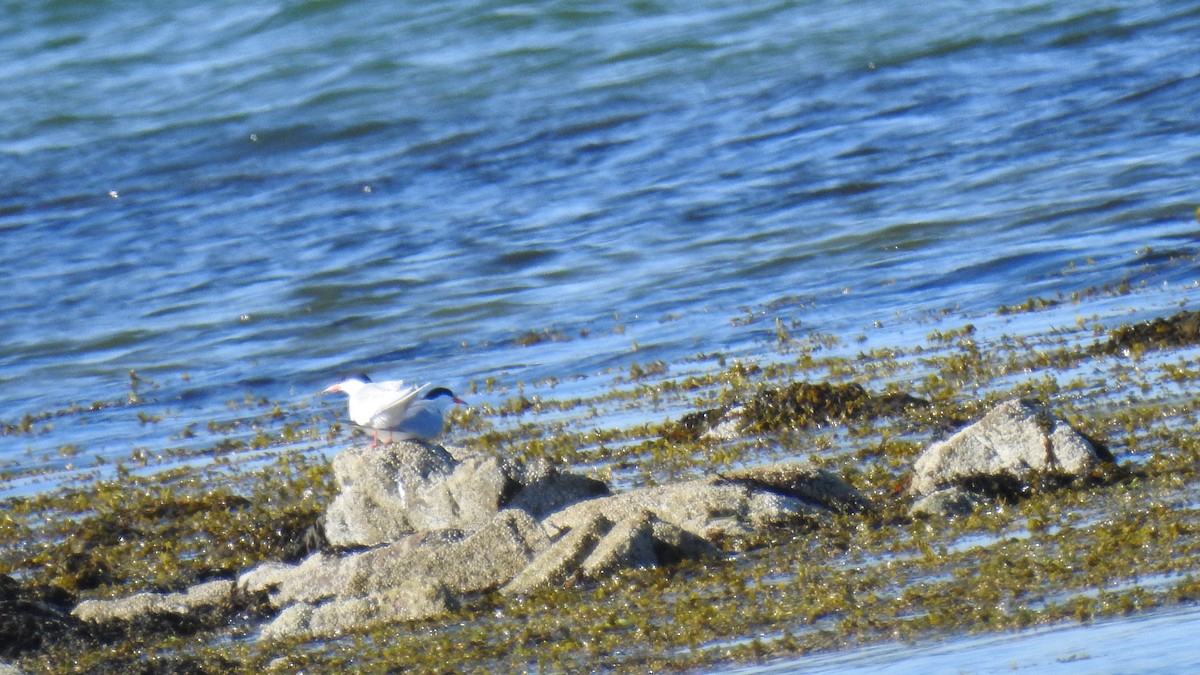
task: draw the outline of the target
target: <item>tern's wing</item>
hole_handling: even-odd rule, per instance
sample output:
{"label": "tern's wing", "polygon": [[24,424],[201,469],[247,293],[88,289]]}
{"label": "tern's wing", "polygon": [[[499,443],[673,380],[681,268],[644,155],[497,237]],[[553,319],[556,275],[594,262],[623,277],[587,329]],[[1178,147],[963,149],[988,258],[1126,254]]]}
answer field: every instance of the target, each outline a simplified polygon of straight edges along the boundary
{"label": "tern's wing", "polygon": [[378,420],[378,426],[382,428],[389,428],[403,418],[407,409],[417,400],[423,387],[414,385],[400,388],[389,387],[381,389],[378,393],[378,399],[374,400],[375,406],[374,411],[370,416],[373,422]]}

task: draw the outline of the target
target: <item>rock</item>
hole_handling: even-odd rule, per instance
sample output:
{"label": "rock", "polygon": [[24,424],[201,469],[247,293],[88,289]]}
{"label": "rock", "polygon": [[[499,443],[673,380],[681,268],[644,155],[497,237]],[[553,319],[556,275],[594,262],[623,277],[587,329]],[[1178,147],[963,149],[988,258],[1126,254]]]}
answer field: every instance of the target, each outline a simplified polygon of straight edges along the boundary
{"label": "rock", "polygon": [[685,532],[676,526],[661,521],[648,511],[642,510],[614,523],[604,516],[594,514],[583,523],[567,531],[500,591],[506,595],[525,595],[543,586],[560,585],[580,577],[601,579],[620,569],[651,567],[688,558],[695,558],[716,554],[716,548],[706,541]]}
{"label": "rock", "polygon": [[790,462],[734,471],[723,475],[723,480],[748,484],[774,493],[800,499],[838,513],[854,513],[874,509],[873,505],[857,490],[833,473],[801,462]]}
{"label": "rock", "polygon": [[531,516],[539,519],[572,504],[610,494],[607,485],[601,481],[551,468],[545,474],[525,476],[528,480],[518,492],[505,504],[505,508],[522,510]]}
{"label": "rock", "polygon": [[354,629],[383,623],[424,618],[451,611],[458,605],[444,585],[412,579],[399,586],[378,594],[334,600],[318,605],[298,602],[284,610],[260,632],[263,639],[272,640],[303,636],[310,637],[334,637]]}
{"label": "rock", "polygon": [[853,512],[871,508],[870,503],[860,493],[833,474],[798,462],[733,472],[723,476],[670,485],[652,487],[578,503],[544,518],[541,525],[557,541],[501,590],[508,595],[525,595],[544,585],[559,584],[579,577],[600,579],[620,569],[661,565],[720,553],[712,541],[734,540],[798,522],[811,523],[833,512]]}
{"label": "rock", "polygon": [[310,630],[311,622],[316,606],[308,603],[297,603],[283,609],[274,620],[264,627],[260,633],[260,638],[264,640],[277,640],[307,635]]}
{"label": "rock", "polygon": [[285,607],[263,636],[274,638],[292,635],[330,635],[361,623],[411,619],[443,612],[455,606],[459,597],[499,588],[526,567],[550,542],[536,521],[522,511],[504,510],[477,532],[461,540],[430,538],[416,544],[413,538],[367,551],[337,557],[315,554],[289,571],[277,566],[247,573],[238,581],[249,587],[269,581],[274,605]]}
{"label": "rock", "polygon": [[612,528],[613,523],[602,516],[593,516],[567,532],[545,550],[502,588],[501,592],[506,595],[525,595],[540,587],[553,584],[560,585],[572,578],[603,536]]}
{"label": "rock", "polygon": [[599,515],[616,523],[644,511],[693,535],[711,541],[731,536],[746,536],[769,528],[802,521],[813,522],[828,515],[830,511],[855,511],[870,506],[865,497],[831,473],[798,463],[792,463],[761,469],[735,472],[725,476],[646,488],[623,494],[595,499],[570,506],[547,517],[542,523],[553,538]]}
{"label": "rock", "polygon": [[410,512],[419,514],[422,510],[422,492],[426,487],[440,483],[452,473],[457,463],[451,455],[439,446],[415,441],[403,441],[375,446],[363,445],[348,448],[336,454],[332,463],[339,494],[327,510],[324,524],[327,540],[334,546],[370,546],[397,539],[419,528],[408,519]]}
{"label": "rock", "polygon": [[24,671],[12,663],[0,662],[0,675],[24,675]]}
{"label": "rock", "polygon": [[653,522],[657,519],[647,511],[642,511],[615,524],[603,537],[580,566],[580,571],[584,576],[595,579],[603,578],[620,569],[644,568],[657,566],[659,561],[655,551]]}
{"label": "rock", "polygon": [[149,614],[164,614],[187,615],[199,609],[216,606],[229,602],[235,590],[235,582],[231,580],[216,580],[193,586],[184,592],[168,593],[145,592],[111,600],[85,600],[76,606],[72,613],[79,620],[97,623],[106,623],[117,620],[130,621]]}
{"label": "rock", "polygon": [[550,546],[550,540],[540,525],[525,513],[515,510],[505,510],[496,516],[490,523],[461,542],[437,547],[423,547],[413,551],[411,555],[391,562],[395,575],[409,575],[442,580],[450,591],[459,594],[472,593],[495,589],[507,582],[533,560],[536,555]]}
{"label": "rock", "polygon": [[558,471],[545,464],[530,468],[513,461],[478,455],[456,448],[453,452],[436,445],[414,441],[405,441],[372,447],[363,445],[342,451],[333,460],[335,478],[341,490],[325,517],[325,533],[331,545],[339,547],[372,546],[393,541],[413,532],[448,530],[475,531],[489,522],[499,510],[512,502],[535,517],[606,491],[604,483]]}
{"label": "rock", "polygon": [[932,444],[916,461],[910,492],[919,495],[928,495],[941,488],[957,484],[962,486],[999,481],[1022,481],[1038,473],[1071,476],[1085,475],[1104,461],[1111,460],[1111,455],[1061,420],[1050,416],[1040,404],[1025,400],[1013,399],[1000,404],[980,420],[943,441]]}
{"label": "rock", "polygon": [[653,542],[656,556],[660,564],[664,565],[676,563],[685,560],[694,560],[719,555],[720,551],[713,543],[672,523],[663,521],[655,517],[651,522],[653,534]]}
{"label": "rock", "polygon": [[[299,636],[335,636],[364,625],[421,618],[449,611],[475,595],[498,589],[506,595],[521,595],[548,584],[564,584],[580,578],[602,579],[621,569],[647,567],[720,553],[711,541],[754,534],[781,525],[814,521],[832,512],[850,512],[871,507],[861,494],[830,473],[796,463],[737,471],[722,476],[578,501],[608,490],[602,483],[563,472],[545,462],[518,463],[417,443],[399,443],[381,448],[358,448],[334,467],[343,490],[339,507],[330,509],[327,520],[342,527],[339,541],[348,542],[350,533],[391,539],[370,549],[336,554],[316,552],[297,564],[269,562],[247,571],[236,580],[202,585],[180,594],[142,593],[121,600],[80,603],[75,614],[90,621],[106,621],[149,613],[180,612],[224,601],[237,591],[246,597],[266,593],[280,614],[260,633],[265,640]],[[353,510],[369,503],[370,513],[356,514]]]}
{"label": "rock", "polygon": [[953,486],[938,490],[915,501],[909,509],[909,516],[946,517],[961,515],[968,515],[984,502],[983,498],[977,494],[959,486]]}
{"label": "rock", "polygon": [[261,593],[277,587],[296,570],[298,566],[274,561],[269,561],[241,574],[236,581],[236,586],[239,591],[245,593]]}

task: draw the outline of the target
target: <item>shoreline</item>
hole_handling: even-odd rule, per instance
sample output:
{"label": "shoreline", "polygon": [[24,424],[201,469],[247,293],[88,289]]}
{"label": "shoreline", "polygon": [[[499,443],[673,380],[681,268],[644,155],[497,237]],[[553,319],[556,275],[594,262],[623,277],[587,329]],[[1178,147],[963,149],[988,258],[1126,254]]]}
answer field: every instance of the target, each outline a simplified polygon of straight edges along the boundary
{"label": "shoreline", "polygon": [[[521,601],[484,592],[451,615],[363,630],[352,637],[269,646],[249,641],[262,618],[249,607],[166,631],[161,619],[103,634],[85,632],[18,656],[18,665],[33,671],[83,663],[84,670],[114,663],[223,664],[219,671],[330,669],[350,663],[365,667],[544,669],[714,669],[882,643],[1083,622],[1193,604],[1200,596],[1200,545],[1187,537],[1200,526],[1190,507],[1200,490],[1195,397],[1187,392],[1200,373],[1191,367],[1197,348],[1193,314],[1177,311],[1154,316],[1174,323],[1117,323],[1115,314],[1061,321],[1067,303],[1034,303],[957,323],[953,317],[936,319],[920,344],[898,347],[872,346],[886,338],[779,335],[774,352],[760,361],[734,360],[706,373],[674,364],[641,365],[615,377],[617,387],[593,399],[553,399],[554,386],[531,387],[497,407],[482,405],[454,416],[454,436],[479,452],[552,459],[615,485],[652,485],[731,468],[802,458],[841,476],[881,509],[867,521],[842,517],[815,531],[784,529],[728,549],[722,559],[615,573],[612,579],[538,591]],[[112,597],[140,590],[170,591],[271,559],[300,558],[295,541],[318,520],[333,495],[328,463],[318,457],[285,454],[259,468],[180,469],[5,501],[11,514],[2,547],[4,571],[47,600]],[[1013,395],[1039,397],[1075,427],[1105,442],[1126,472],[1066,485],[1027,485],[1019,496],[953,519],[911,519],[903,488],[914,459],[929,443],[980,417],[993,403]],[[795,382],[853,384],[875,395],[908,394],[929,402],[929,408],[892,418],[786,414],[769,425],[723,441],[679,434],[683,414],[731,406],[767,389]],[[653,411],[665,422],[589,428],[586,421],[618,418],[629,410]],[[1032,323],[1059,327],[1020,335],[998,330]]]}

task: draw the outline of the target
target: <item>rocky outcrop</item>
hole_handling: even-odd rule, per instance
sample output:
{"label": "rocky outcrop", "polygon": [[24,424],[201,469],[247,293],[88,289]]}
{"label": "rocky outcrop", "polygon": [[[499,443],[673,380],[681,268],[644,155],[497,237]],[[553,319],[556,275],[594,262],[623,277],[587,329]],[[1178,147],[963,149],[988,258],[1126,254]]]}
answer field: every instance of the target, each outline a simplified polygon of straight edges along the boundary
{"label": "rocky outcrop", "polygon": [[332,460],[339,493],[325,515],[325,534],[330,544],[336,547],[372,546],[394,541],[413,533],[446,530],[473,531],[485,525],[502,507],[518,508],[537,518],[566,505],[606,493],[608,488],[601,482],[558,470],[546,461],[527,465],[490,456],[470,455],[464,451],[416,441],[403,441],[379,446],[362,446],[345,449]]}
{"label": "rocky outcrop", "polygon": [[700,539],[712,541],[745,536],[777,526],[818,520],[829,512],[851,512],[869,508],[869,503],[861,494],[829,472],[796,463],[735,472],[710,478],[646,488],[619,495],[594,499],[574,505],[551,515],[543,521],[553,537],[599,516],[616,523],[643,512],[651,513],[658,520],[675,526]]}
{"label": "rocky outcrop", "polygon": [[542,461],[526,464],[415,442],[346,449],[333,463],[341,492],[326,514],[327,538],[337,546],[357,546],[357,550],[316,552],[297,564],[269,562],[242,573],[236,581],[213,581],[176,594],[144,593],[116,600],[89,600],[76,607],[74,615],[88,622],[128,621],[141,614],[199,611],[238,598],[264,598],[278,613],[260,632],[264,639],[335,636],[364,625],[421,618],[447,612],[490,591],[523,596],[544,586],[604,578],[621,569],[648,567],[719,554],[773,528],[817,525],[831,513],[855,512],[871,507],[862,495],[831,473],[796,463],[737,471],[698,480],[644,488],[610,496],[604,483],[561,471]]}
{"label": "rocky outcrop", "polygon": [[1011,399],[998,405],[980,420],[946,439],[930,445],[916,461],[910,491],[919,497],[912,510],[914,514],[950,514],[972,510],[981,495],[1019,492],[1020,486],[1037,477],[1075,478],[1088,475],[1104,462],[1111,462],[1113,458],[1104,446],[1081,434],[1064,421],[1054,417],[1039,403],[1021,399]]}
{"label": "rocky outcrop", "polygon": [[850,420],[902,415],[928,406],[929,402],[904,393],[872,394],[857,384],[814,383],[797,381],[782,387],[762,387],[744,402],[685,414],[675,423],[666,425],[665,437],[674,440],[693,440],[700,438],[728,440],[748,434],[776,432],[787,428],[810,428]]}
{"label": "rocky outcrop", "polygon": [[416,543],[409,540],[346,556],[315,555],[288,570],[272,563],[267,573],[257,568],[242,575],[237,583],[244,592],[269,592],[272,604],[284,610],[262,633],[266,639],[299,634],[327,637],[369,623],[420,618],[446,612],[457,606],[459,598],[498,588],[527,566],[534,556],[551,545],[537,522],[521,511],[505,510],[477,532],[459,541],[441,540]]}
{"label": "rocky outcrop", "polygon": [[184,615],[201,608],[216,606],[228,602],[234,590],[234,582],[230,580],[216,580],[193,586],[184,592],[172,593],[145,592],[110,600],[86,600],[78,604],[71,614],[83,621],[103,623],[117,620],[130,621],[146,614],[171,614]]}

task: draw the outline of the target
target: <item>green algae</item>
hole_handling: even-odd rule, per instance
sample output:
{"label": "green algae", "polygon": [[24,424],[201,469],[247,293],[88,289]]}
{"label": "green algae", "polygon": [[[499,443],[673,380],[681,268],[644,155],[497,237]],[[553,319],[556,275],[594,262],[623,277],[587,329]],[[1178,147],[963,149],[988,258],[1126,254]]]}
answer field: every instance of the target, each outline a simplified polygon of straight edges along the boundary
{"label": "green algae", "polygon": [[177,589],[207,578],[230,574],[264,559],[294,559],[309,529],[315,526],[334,489],[327,463],[285,454],[269,466],[242,476],[229,472],[206,479],[183,469],[148,478],[130,476],[118,481],[101,481],[85,488],[72,488],[33,497],[9,499],[0,522],[0,573],[27,578],[31,584],[94,597],[122,595],[135,591]]}
{"label": "green algae", "polygon": [[1148,349],[1157,349],[1200,344],[1200,312],[1184,311],[1168,317],[1160,317],[1148,322],[1121,326],[1113,330],[1108,340],[1093,347],[1097,352],[1107,354],[1125,354],[1140,355]]}
{"label": "green algae", "polygon": [[[819,527],[782,528],[741,543],[725,559],[685,562],[662,569],[623,571],[602,582],[545,589],[522,601],[484,593],[449,616],[366,629],[333,640],[268,644],[243,640],[260,617],[243,606],[189,626],[128,628],[50,645],[20,660],[28,670],[367,671],[625,671],[711,669],[895,639],[1024,628],[1130,614],[1200,600],[1200,420],[1200,398],[1187,391],[1200,375],[1187,358],[1167,358],[1195,341],[1163,340],[1137,323],[1104,332],[1085,320],[1061,322],[1055,330],[1019,335],[1000,334],[986,316],[930,332],[922,344],[855,349],[853,340],[776,330],[775,353],[756,362],[703,354],[689,364],[641,364],[613,375],[614,388],[590,397],[555,398],[553,383],[515,387],[511,398],[451,414],[457,440],[478,450],[556,459],[634,485],[710,474],[721,468],[803,456],[837,472],[871,498],[874,511],[833,516]],[[136,590],[177,590],[200,579],[230,575],[266,559],[294,560],[308,550],[298,543],[333,495],[327,463],[287,454],[259,471],[174,471],[95,484],[7,502],[0,520],[0,571],[31,587],[57,589],[76,598],[120,596]],[[958,519],[911,519],[904,485],[913,460],[926,445],[1014,395],[1040,398],[1082,432],[1104,441],[1119,462],[1079,481],[1036,480],[1010,487],[1007,497]],[[326,438],[341,430],[303,412],[256,400],[235,403],[264,412],[234,426],[262,425],[262,448],[281,437]],[[739,439],[719,440],[678,431],[685,417],[710,425],[734,403],[745,403],[753,421]],[[658,412],[650,421],[608,426],[611,415],[647,408]],[[1030,302],[1019,314],[1061,311],[1065,302]],[[1113,356],[1153,352],[1163,355],[1157,363]],[[26,431],[53,418],[31,416]]]}

